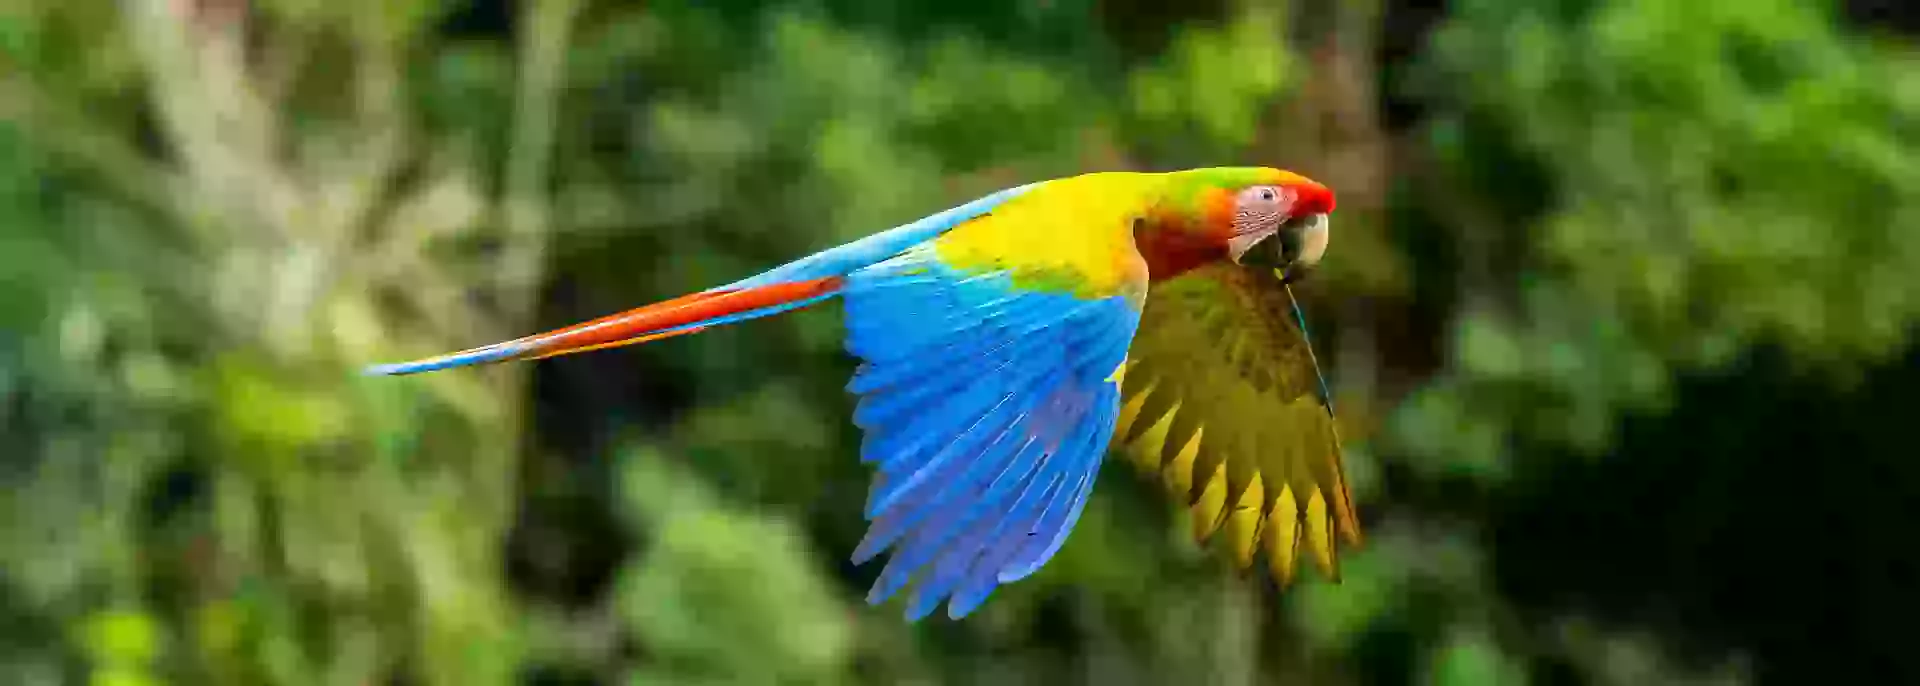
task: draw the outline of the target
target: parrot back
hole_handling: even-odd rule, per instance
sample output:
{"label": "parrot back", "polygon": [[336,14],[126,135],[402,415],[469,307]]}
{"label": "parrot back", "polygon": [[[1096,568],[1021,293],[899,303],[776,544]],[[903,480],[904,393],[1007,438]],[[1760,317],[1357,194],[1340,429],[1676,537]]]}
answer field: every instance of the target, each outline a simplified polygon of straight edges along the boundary
{"label": "parrot back", "polygon": [[984,214],[960,224],[930,241],[933,251],[944,264],[964,272],[1011,271],[1016,286],[1033,290],[1078,294],[1122,294],[1132,297],[1144,296],[1146,265],[1133,245],[1133,225],[1156,198],[1161,174],[1115,172],[1090,174],[1044,182]]}

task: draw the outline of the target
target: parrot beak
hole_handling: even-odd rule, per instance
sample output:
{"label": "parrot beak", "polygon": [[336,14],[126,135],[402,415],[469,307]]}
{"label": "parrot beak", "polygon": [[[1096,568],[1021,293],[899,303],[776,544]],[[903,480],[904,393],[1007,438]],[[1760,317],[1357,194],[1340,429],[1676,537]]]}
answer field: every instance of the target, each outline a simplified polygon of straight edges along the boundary
{"label": "parrot beak", "polygon": [[1233,264],[1244,266],[1262,264],[1265,260],[1255,252],[1265,249],[1264,244],[1274,236],[1277,232],[1265,232],[1261,233],[1252,233],[1234,236],[1228,242],[1228,255]]}
{"label": "parrot beak", "polygon": [[1282,240],[1281,268],[1283,284],[1290,285],[1307,277],[1316,269],[1327,249],[1329,234],[1329,217],[1323,213],[1302,216],[1296,222],[1281,228],[1279,235]]}
{"label": "parrot beak", "polygon": [[1228,243],[1228,255],[1234,264],[1241,266],[1272,268],[1288,284],[1303,279],[1312,272],[1323,255],[1327,244],[1327,217],[1322,213],[1293,218],[1271,231],[1251,233],[1232,237]]}

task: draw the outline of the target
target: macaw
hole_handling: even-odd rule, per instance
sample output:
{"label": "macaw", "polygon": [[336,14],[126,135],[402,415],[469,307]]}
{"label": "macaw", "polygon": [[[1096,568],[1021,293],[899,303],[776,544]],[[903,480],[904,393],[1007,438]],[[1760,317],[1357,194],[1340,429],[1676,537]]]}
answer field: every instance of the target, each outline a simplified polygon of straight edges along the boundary
{"label": "macaw", "polygon": [[879,605],[915,581],[906,616],[916,622],[945,603],[954,620],[973,612],[997,587],[1028,577],[1053,557],[1076,524],[1110,445],[1157,476],[1192,511],[1194,535],[1203,544],[1222,529],[1241,569],[1262,549],[1280,586],[1291,584],[1302,541],[1323,576],[1338,582],[1335,545],[1358,546],[1361,536],[1343,470],[1331,404],[1289,285],[1314,270],[1327,249],[1334,192],[1299,174],[1271,168],[1235,167],[1153,173],[1095,172],[1002,190],[928,217],[799,259],[744,280],[541,334],[415,361],[369,367],[371,374],[393,375],[552,356],[665,339],[840,299],[845,306],[845,349],[860,362],[846,389],[858,397],[852,420],[862,431],[861,460],[876,469],[865,511],[869,529],[852,555],[856,565],[892,550],[867,599]]}

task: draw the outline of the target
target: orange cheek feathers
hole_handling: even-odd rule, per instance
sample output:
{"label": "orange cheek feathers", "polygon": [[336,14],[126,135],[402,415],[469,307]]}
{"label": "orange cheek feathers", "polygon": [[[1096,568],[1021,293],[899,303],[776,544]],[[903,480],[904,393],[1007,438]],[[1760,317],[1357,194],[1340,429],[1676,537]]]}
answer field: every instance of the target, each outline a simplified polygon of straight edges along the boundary
{"label": "orange cheek feathers", "polygon": [[1234,194],[1218,189],[1209,189],[1201,199],[1201,231],[1207,238],[1216,240],[1223,248],[1234,232],[1234,221],[1236,206]]}

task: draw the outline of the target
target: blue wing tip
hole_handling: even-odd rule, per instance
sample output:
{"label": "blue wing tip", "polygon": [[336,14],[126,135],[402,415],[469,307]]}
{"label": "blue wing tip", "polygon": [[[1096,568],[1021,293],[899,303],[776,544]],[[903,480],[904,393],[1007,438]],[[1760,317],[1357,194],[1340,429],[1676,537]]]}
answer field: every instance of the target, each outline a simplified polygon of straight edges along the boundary
{"label": "blue wing tip", "polygon": [[[949,620],[962,620],[976,611],[983,603],[987,594],[980,594],[976,597],[964,596],[960,594],[952,594],[944,597],[929,599],[916,599],[909,603],[903,614],[903,618],[909,623],[918,623],[935,614],[942,604],[946,605],[946,614]],[[893,594],[889,593],[883,596],[876,597],[871,594],[866,600],[870,606],[879,606],[890,600]]]}
{"label": "blue wing tip", "polygon": [[[928,595],[923,591],[915,594],[909,600],[902,616],[909,623],[918,623],[936,613],[942,604],[946,606],[946,615],[951,620],[961,620],[978,610],[987,598],[1002,582],[994,582],[981,589],[945,592],[937,595]],[[898,583],[890,584],[883,577],[871,587],[865,599],[868,605],[877,607],[889,601],[903,589]]]}
{"label": "blue wing tip", "polygon": [[948,613],[949,619],[957,621],[966,618],[979,608],[985,599],[984,596],[978,600],[960,599],[948,599]]}

